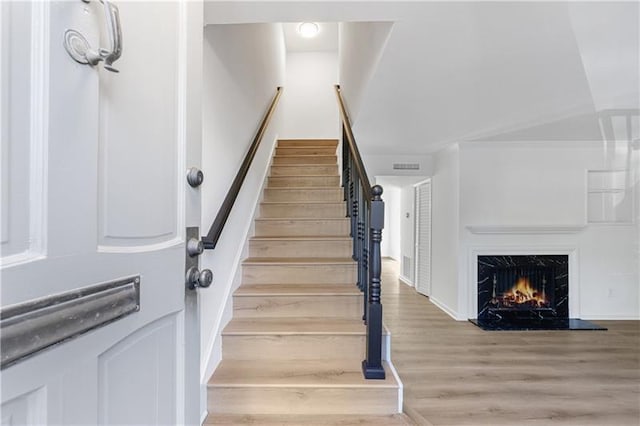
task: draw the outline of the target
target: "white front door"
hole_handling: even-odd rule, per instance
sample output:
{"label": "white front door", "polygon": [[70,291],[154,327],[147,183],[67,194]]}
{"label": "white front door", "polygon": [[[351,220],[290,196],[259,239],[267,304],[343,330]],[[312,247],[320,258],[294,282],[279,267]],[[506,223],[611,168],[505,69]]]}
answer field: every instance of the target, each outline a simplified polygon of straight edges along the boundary
{"label": "white front door", "polygon": [[186,168],[200,164],[200,81],[202,34],[202,4],[186,1],[154,2],[114,2],[119,9],[123,55],[111,65],[120,73],[106,71],[104,62],[91,66],[74,61],[63,46],[68,29],[83,35],[92,49],[109,48],[112,29],[106,23],[107,8],[98,0],[0,2],[1,232],[1,264],[2,346],[1,396],[2,424],[169,424],[196,423],[198,415],[184,398],[194,385],[185,381],[189,353],[185,349],[185,268],[185,227],[199,225],[200,193],[185,180]]}
{"label": "white front door", "polygon": [[416,200],[416,269],[415,273],[416,279],[416,291],[429,297],[431,289],[431,181],[426,181],[416,186],[415,192]]}

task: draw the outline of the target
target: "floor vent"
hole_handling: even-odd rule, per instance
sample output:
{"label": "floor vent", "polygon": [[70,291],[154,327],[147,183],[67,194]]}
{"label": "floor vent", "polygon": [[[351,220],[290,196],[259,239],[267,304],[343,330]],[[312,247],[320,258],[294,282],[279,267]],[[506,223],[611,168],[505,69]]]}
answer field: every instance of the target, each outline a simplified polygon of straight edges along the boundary
{"label": "floor vent", "polygon": [[412,259],[407,256],[403,256],[402,259],[402,275],[406,278],[411,278],[411,260]]}

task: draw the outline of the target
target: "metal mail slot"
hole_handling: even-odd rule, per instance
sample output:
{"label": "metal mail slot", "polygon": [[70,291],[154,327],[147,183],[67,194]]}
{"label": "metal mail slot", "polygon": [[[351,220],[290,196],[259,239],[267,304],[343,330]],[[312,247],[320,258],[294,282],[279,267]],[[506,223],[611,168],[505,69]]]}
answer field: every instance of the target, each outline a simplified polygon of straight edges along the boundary
{"label": "metal mail slot", "polygon": [[96,328],[103,326],[140,310],[140,276],[135,276],[98,284],[5,307],[0,312],[0,369],[3,369],[54,345],[70,340]]}

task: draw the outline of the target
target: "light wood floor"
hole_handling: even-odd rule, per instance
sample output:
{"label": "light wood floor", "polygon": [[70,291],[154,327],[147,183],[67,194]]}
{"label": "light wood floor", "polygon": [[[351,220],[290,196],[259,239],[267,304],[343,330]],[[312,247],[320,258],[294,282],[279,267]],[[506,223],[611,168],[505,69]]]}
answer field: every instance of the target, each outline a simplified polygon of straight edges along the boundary
{"label": "light wood floor", "polygon": [[596,321],[610,329],[606,331],[487,332],[468,322],[456,322],[408,286],[397,281],[398,264],[390,259],[383,262],[383,280],[382,291],[385,323],[392,333],[392,360],[404,384],[405,411],[421,424],[444,425],[640,425],[640,321]]}

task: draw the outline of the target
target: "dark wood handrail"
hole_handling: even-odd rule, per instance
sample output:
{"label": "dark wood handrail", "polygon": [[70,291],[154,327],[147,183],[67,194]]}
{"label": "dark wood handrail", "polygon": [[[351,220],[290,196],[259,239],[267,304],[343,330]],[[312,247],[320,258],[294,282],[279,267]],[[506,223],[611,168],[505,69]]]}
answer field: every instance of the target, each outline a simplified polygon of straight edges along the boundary
{"label": "dark wood handrail", "polygon": [[348,115],[346,109],[339,85],[334,85],[335,91],[338,101],[340,113],[348,145],[354,161],[354,165],[359,178],[362,183],[363,188],[366,192],[364,195],[364,199],[367,204],[370,204],[373,195],[371,192],[371,186],[359,152],[351,126],[351,123]]}
{"label": "dark wood handrail", "polygon": [[215,248],[236,200],[249,169],[274,112],[282,91],[282,87],[277,87],[276,93],[260,125],[251,145],[225,198],[206,236],[202,237],[202,241],[205,249],[213,249]]}

